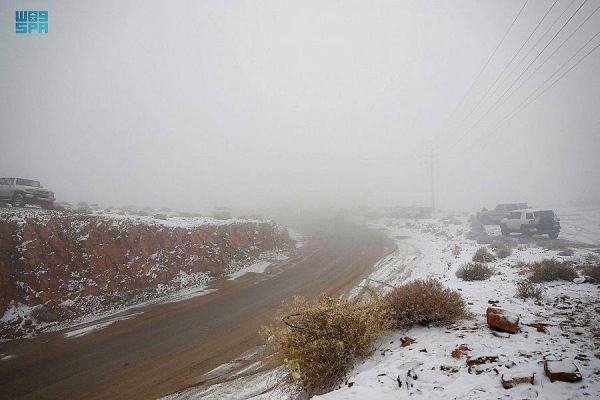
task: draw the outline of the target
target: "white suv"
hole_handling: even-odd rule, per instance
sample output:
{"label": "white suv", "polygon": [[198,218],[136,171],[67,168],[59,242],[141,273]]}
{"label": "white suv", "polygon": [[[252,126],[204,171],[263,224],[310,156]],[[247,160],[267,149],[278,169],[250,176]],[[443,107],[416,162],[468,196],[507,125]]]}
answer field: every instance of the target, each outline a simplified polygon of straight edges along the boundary
{"label": "white suv", "polygon": [[519,210],[511,211],[506,218],[502,219],[500,224],[502,235],[507,236],[512,232],[519,232],[525,237],[530,237],[534,234],[548,234],[550,239],[557,239],[561,228],[560,224],[560,220],[552,210],[545,210],[523,209]]}
{"label": "white suv", "polygon": [[32,180],[20,178],[0,178],[0,200],[10,201],[14,207],[23,207],[27,204],[37,204],[46,209],[52,209],[55,198],[53,191],[43,188],[40,182]]}

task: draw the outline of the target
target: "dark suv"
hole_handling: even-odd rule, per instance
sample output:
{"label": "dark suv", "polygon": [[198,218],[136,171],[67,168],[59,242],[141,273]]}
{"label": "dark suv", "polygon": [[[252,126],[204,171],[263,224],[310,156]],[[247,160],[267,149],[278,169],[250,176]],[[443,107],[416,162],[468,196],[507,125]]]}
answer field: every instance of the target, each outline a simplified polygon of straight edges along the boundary
{"label": "dark suv", "polygon": [[55,198],[54,192],[43,188],[40,182],[32,180],[20,178],[0,178],[0,200],[11,202],[14,207],[23,207],[27,204],[36,204],[45,209],[52,209]]}

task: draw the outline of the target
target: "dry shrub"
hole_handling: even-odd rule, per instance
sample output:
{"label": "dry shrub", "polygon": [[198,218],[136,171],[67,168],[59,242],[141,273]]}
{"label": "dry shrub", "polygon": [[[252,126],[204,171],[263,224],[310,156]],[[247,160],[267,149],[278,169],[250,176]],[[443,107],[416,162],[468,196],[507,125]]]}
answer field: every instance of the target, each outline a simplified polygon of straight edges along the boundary
{"label": "dry shrub", "polygon": [[458,245],[454,245],[454,247],[452,251],[452,254],[457,258],[459,257],[462,250]]}
{"label": "dry shrub", "polygon": [[584,274],[585,275],[589,277],[592,283],[600,283],[600,264],[596,265],[592,265],[584,266],[582,270]]}
{"label": "dry shrub", "polygon": [[570,248],[566,248],[558,253],[559,256],[572,256],[574,255],[574,251],[571,249]]}
{"label": "dry shrub", "polygon": [[38,305],[33,308],[31,312],[31,316],[39,322],[55,322],[61,319],[59,315],[46,305]]}
{"label": "dry shrub", "polygon": [[458,268],[456,272],[456,276],[460,279],[467,281],[486,280],[490,278],[495,272],[494,268],[490,267],[486,264],[475,262],[467,263]]}
{"label": "dry shrub", "polygon": [[524,300],[530,298],[541,300],[546,292],[545,288],[542,284],[537,284],[527,280],[522,280],[515,283],[516,291],[516,297]]}
{"label": "dry shrub", "polygon": [[287,382],[291,384],[292,391],[304,392],[310,396],[330,390],[342,381],[357,360],[372,353],[374,349],[373,342],[379,335],[391,326],[380,298],[376,297],[366,301],[356,301],[342,300],[324,295],[314,302],[308,302],[300,297],[295,298],[294,303],[286,305],[280,310],[272,324],[261,329],[261,334],[277,353],[279,360],[287,366]]}
{"label": "dry shrub", "polygon": [[417,280],[394,289],[385,296],[384,302],[390,316],[393,320],[396,328],[404,328],[418,324],[447,324],[455,322],[469,315],[466,309],[466,304],[460,293],[445,287],[440,281],[433,279]]}
{"label": "dry shrub", "polygon": [[571,281],[578,276],[574,267],[567,261],[562,262],[553,258],[551,259],[544,259],[540,261],[531,263],[529,265],[529,280],[532,282],[545,282],[557,280],[564,280]]}
{"label": "dry shrub", "polygon": [[505,245],[497,245],[494,250],[495,254],[496,254],[497,258],[502,259],[506,258],[512,254],[512,248]]}
{"label": "dry shrub", "polygon": [[584,263],[581,268],[584,275],[588,276],[592,282],[600,283],[600,257],[594,254],[589,254],[584,258]]}
{"label": "dry shrub", "polygon": [[472,261],[476,262],[483,263],[491,262],[496,260],[496,257],[492,254],[489,251],[486,246],[481,246],[475,253],[472,258]]}
{"label": "dry shrub", "polygon": [[502,259],[507,257],[511,255],[513,250],[517,243],[514,239],[502,237],[495,240],[491,247],[496,255],[497,258]]}

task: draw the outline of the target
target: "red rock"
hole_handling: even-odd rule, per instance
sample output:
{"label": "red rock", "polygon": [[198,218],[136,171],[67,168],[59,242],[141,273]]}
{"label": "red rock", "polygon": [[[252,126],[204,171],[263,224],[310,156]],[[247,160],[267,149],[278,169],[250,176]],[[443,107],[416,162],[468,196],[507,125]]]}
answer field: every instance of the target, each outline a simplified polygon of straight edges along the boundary
{"label": "red rock", "polygon": [[482,356],[473,358],[469,356],[468,355],[466,362],[469,367],[476,365],[481,365],[483,364],[497,362],[498,360],[498,356]]}
{"label": "red rock", "polygon": [[509,312],[503,309],[492,307],[488,307],[486,311],[487,323],[490,328],[514,334],[517,332],[519,321],[519,317],[515,314]]}
{"label": "red rock", "polygon": [[566,382],[574,382],[581,381],[582,377],[579,371],[577,366],[571,362],[559,361],[546,361],[544,364],[544,370],[551,382],[557,381]]}
{"label": "red rock", "polygon": [[535,373],[529,372],[509,372],[511,373],[506,373],[502,375],[501,380],[502,378],[502,384],[505,389],[509,389],[521,384],[529,384],[533,385],[535,376]]}

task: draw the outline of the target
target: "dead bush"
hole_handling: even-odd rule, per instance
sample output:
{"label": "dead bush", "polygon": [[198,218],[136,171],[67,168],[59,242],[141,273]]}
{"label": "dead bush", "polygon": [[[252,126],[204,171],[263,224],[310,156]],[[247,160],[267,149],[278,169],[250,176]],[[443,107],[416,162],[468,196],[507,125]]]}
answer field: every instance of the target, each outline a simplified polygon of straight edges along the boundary
{"label": "dead bush", "polygon": [[558,253],[559,256],[572,256],[574,255],[574,251],[571,249],[570,248],[566,248]]}
{"label": "dead bush", "polygon": [[454,245],[452,252],[452,253],[456,259],[457,258],[459,257],[462,250],[458,245]]}
{"label": "dead bush", "polygon": [[526,280],[520,280],[515,283],[516,291],[515,297],[525,300],[525,299],[532,298],[538,300],[542,299],[546,292],[544,285],[539,284]]}
{"label": "dead bush", "polygon": [[486,264],[475,262],[470,262],[472,263],[467,263],[458,268],[456,272],[456,276],[460,279],[466,281],[488,280],[495,272],[494,268],[490,267]]}
{"label": "dead bush", "polygon": [[33,308],[31,312],[32,317],[39,322],[55,322],[60,320],[60,316],[54,311],[49,307],[45,305],[38,305]]}
{"label": "dead bush", "polygon": [[484,246],[481,246],[475,253],[472,258],[472,261],[476,262],[483,263],[491,262],[496,260],[495,256],[489,252],[488,248]]}
{"label": "dead bush", "polygon": [[583,274],[589,277],[591,282],[594,283],[600,283],[600,264],[596,265],[591,265],[583,267],[582,272],[583,270]]}
{"label": "dead bush", "polygon": [[551,259],[544,259],[540,261],[531,263],[529,265],[529,280],[532,282],[547,282],[557,280],[564,280],[571,281],[578,276],[574,267],[567,261],[559,261],[553,258]]}
{"label": "dead bush", "polygon": [[592,283],[600,283],[600,257],[594,254],[589,254],[584,258],[584,263],[581,267],[583,274],[589,277]]}
{"label": "dead bush", "polygon": [[417,280],[394,289],[385,296],[384,300],[385,306],[396,328],[403,328],[418,324],[449,324],[466,317],[469,315],[466,309],[466,304],[460,293],[445,287],[440,281],[433,279]]}
{"label": "dead bush", "polygon": [[342,381],[353,366],[356,360],[371,354],[374,349],[373,342],[381,333],[390,327],[390,322],[387,318],[383,303],[378,296],[367,301],[355,301],[341,300],[324,295],[314,302],[308,302],[298,296],[291,305],[284,305],[272,324],[261,329],[261,335],[272,348],[277,351],[277,356],[281,362],[287,366],[287,381],[292,389],[312,396],[329,390]]}
{"label": "dead bush", "polygon": [[512,254],[512,248],[503,244],[495,247],[494,250],[495,253],[497,258],[502,259],[506,258]]}
{"label": "dead bush", "polygon": [[496,255],[497,258],[502,259],[507,257],[511,255],[514,247],[515,247],[517,242],[514,239],[502,237],[495,240],[491,247]]}

